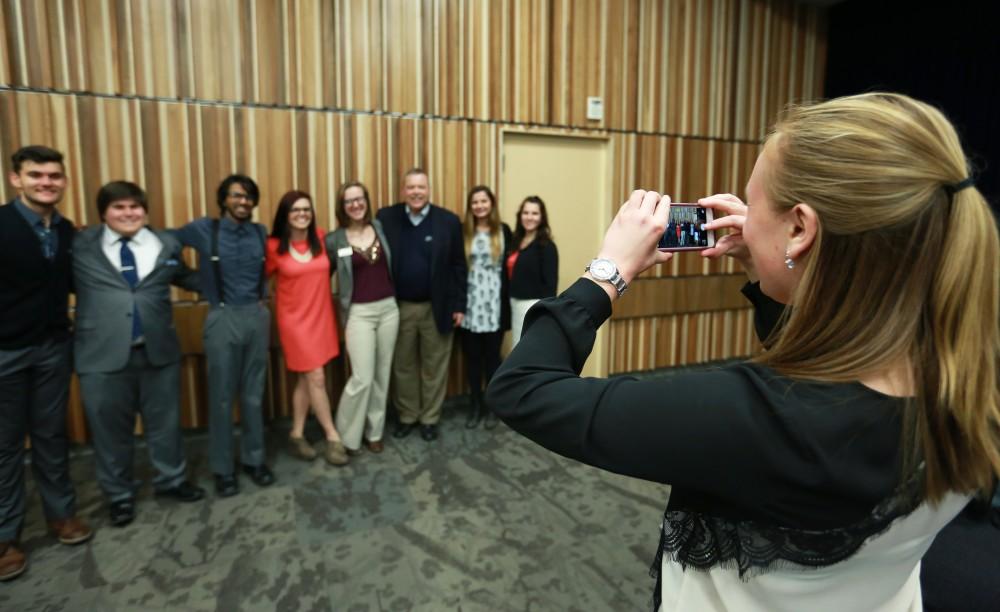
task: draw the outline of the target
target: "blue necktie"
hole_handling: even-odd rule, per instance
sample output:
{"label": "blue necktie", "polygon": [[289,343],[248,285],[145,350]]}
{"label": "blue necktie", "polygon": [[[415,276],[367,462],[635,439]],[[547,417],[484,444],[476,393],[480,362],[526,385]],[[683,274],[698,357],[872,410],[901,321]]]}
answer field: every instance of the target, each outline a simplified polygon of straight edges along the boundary
{"label": "blue necktie", "polygon": [[[128,284],[134,290],[139,281],[135,257],[128,245],[129,237],[122,237],[120,254],[121,264],[121,273]],[[142,336],[142,325],[136,303],[133,301],[132,326],[132,341],[134,342]]]}

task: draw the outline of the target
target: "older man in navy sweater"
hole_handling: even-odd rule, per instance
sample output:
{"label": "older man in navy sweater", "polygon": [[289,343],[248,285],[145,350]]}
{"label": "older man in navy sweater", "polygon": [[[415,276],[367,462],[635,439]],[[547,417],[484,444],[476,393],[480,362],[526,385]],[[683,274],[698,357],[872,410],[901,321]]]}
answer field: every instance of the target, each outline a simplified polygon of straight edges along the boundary
{"label": "older man in navy sweater", "polygon": [[439,421],[447,383],[448,362],[451,353],[453,329],[461,325],[466,305],[467,272],[461,223],[455,214],[429,202],[428,173],[415,167],[403,175],[403,201],[379,211],[377,215],[393,253],[392,264],[400,315],[400,324],[392,371],[393,401],[399,413],[399,423],[393,435],[398,438],[404,438],[419,425],[422,437],[429,442],[437,439]]}

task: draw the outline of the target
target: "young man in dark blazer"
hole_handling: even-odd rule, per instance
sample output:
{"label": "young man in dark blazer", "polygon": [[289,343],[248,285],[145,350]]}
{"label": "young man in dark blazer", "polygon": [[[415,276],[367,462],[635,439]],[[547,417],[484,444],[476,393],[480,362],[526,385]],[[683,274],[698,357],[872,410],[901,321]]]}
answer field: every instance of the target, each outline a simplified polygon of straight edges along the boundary
{"label": "young man in dark blazer", "polygon": [[45,146],[27,146],[15,151],[9,180],[18,193],[16,199],[0,208],[0,580],[11,580],[26,571],[26,558],[17,545],[25,514],[24,458],[26,436],[30,435],[32,467],[49,529],[63,544],[80,544],[92,537],[92,530],[76,516],[75,493],[69,473],[66,413],[71,371],[72,343],[68,313],[68,296],[71,289],[71,250],[75,229],[56,210],[67,184],[61,153]]}
{"label": "young man in dark blazer", "polygon": [[453,329],[461,325],[466,305],[467,271],[461,225],[457,215],[429,202],[428,174],[423,170],[415,167],[404,174],[402,191],[403,201],[379,211],[377,215],[393,253],[392,269],[400,315],[400,323],[393,363],[392,380],[392,399],[399,413],[399,422],[393,434],[397,438],[404,438],[419,425],[423,439],[432,441],[438,438],[438,425],[446,389]]}
{"label": "young man in dark blazer", "polygon": [[196,274],[181,261],[182,246],[171,233],[148,229],[148,205],[145,192],[132,182],[116,181],[104,185],[97,194],[97,210],[103,223],[81,231],[74,240],[73,265],[77,302],[74,358],[84,404],[93,439],[98,483],[110,502],[110,524],[124,527],[135,518],[135,487],[132,466],[136,409],[141,411],[145,437],[152,464],[158,474],[153,479],[156,495],[190,503],[204,498],[204,490],[187,480],[180,426],[180,373],[181,351],[174,324],[170,288],[172,283],[192,291],[200,290]]}

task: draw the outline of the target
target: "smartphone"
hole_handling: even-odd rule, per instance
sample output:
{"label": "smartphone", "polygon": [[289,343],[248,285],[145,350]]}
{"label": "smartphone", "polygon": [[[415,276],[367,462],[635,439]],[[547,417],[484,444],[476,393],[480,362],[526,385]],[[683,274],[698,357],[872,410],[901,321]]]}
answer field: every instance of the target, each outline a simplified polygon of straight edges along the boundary
{"label": "smartphone", "polygon": [[704,224],[713,220],[713,210],[693,204],[679,203],[671,203],[669,214],[668,225],[658,244],[658,249],[664,251],[675,251],[698,250],[709,248],[715,245],[715,230],[704,230]]}

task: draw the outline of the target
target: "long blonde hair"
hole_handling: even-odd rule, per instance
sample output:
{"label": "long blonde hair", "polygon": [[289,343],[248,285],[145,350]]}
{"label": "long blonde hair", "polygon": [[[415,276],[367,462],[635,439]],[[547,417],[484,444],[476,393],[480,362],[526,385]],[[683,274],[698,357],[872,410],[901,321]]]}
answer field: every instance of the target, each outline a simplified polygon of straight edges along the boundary
{"label": "long blonde hair", "polygon": [[861,374],[886,370],[894,363],[907,363],[913,374],[915,397],[907,402],[902,441],[904,470],[911,471],[923,462],[925,498],[937,502],[947,491],[967,492],[988,489],[1000,470],[1000,283],[1000,241],[994,219],[984,198],[974,187],[959,185],[970,175],[966,159],[953,126],[938,109],[900,94],[872,93],[790,108],[777,122],[767,144],[774,147],[776,162],[764,183],[769,198],[780,211],[805,202],[817,212],[820,228],[814,243],[802,262],[804,272],[793,294],[787,320],[760,361],[789,376],[834,382],[857,380]]}
{"label": "long blonde hair", "polygon": [[471,253],[472,243],[476,234],[476,221],[471,208],[472,199],[475,194],[482,192],[486,194],[492,204],[488,220],[490,234],[491,256],[494,261],[499,261],[501,254],[501,223],[495,195],[486,185],[476,185],[468,192],[466,209],[463,224],[464,243],[467,262],[471,264]]}

